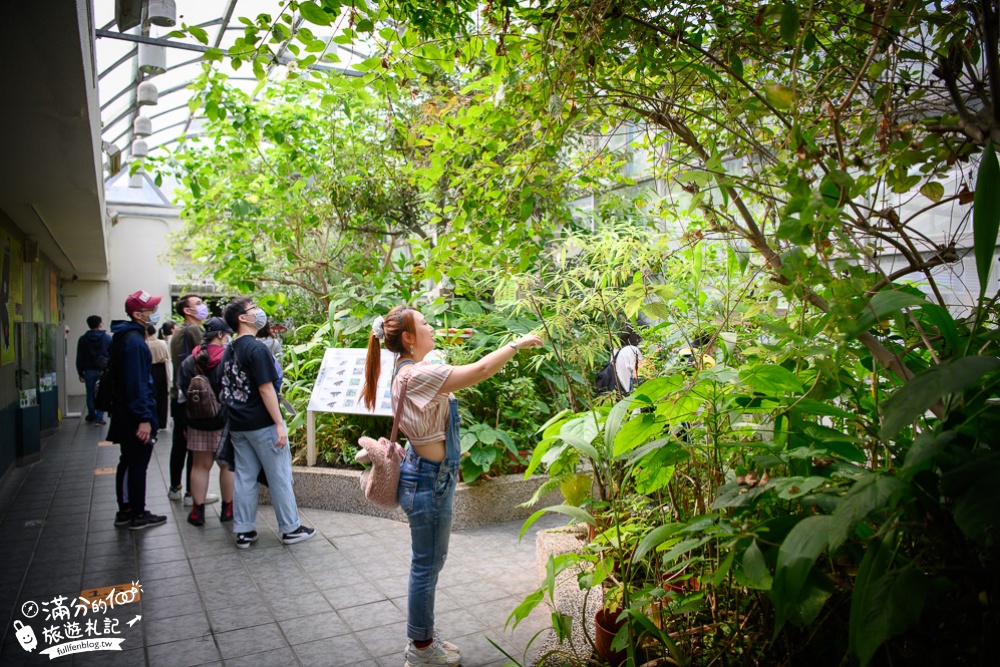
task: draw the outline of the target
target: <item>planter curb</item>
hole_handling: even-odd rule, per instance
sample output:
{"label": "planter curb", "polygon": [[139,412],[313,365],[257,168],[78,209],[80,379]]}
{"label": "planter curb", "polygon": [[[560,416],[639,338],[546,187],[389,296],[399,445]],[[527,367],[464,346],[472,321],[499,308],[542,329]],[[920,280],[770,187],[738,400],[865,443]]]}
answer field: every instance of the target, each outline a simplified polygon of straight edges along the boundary
{"label": "planter curb", "polygon": [[[561,503],[561,497],[557,491],[544,497],[533,507],[521,507],[548,478],[544,476],[534,476],[525,481],[522,475],[505,475],[471,485],[459,482],[455,495],[453,529],[465,529],[528,518],[538,508]],[[294,490],[298,507],[327,510],[391,519],[405,523],[406,517],[401,509],[387,510],[376,506],[365,499],[360,486],[361,470],[293,466]],[[261,486],[260,497],[262,503],[270,505],[270,497],[267,489]]]}

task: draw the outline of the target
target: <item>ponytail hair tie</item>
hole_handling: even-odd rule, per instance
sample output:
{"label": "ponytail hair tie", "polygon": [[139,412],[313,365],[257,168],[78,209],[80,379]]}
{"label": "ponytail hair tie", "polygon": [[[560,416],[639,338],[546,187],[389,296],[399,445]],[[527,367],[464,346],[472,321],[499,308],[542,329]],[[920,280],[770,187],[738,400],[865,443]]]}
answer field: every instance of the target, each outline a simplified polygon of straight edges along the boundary
{"label": "ponytail hair tie", "polygon": [[372,323],[371,328],[371,333],[376,339],[380,341],[384,341],[385,337],[384,328],[383,329],[384,319],[382,316],[378,316]]}

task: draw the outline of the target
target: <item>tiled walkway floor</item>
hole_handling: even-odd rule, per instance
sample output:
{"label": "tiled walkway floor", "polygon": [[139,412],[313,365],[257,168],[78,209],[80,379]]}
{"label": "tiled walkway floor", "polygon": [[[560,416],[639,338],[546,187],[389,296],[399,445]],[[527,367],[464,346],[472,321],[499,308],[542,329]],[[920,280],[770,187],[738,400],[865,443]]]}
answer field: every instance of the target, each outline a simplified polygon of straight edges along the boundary
{"label": "tiled walkway floor", "polygon": [[[320,533],[310,541],[286,547],[279,542],[271,507],[261,506],[258,518],[259,541],[246,550],[236,549],[231,532],[218,521],[218,504],[209,505],[204,529],[187,525],[183,506],[166,498],[170,433],[163,432],[149,469],[149,509],[168,516],[167,525],[136,532],[114,527],[114,474],[95,474],[95,469],[116,467],[118,446],[97,446],[105,430],[68,418],[44,444],[42,461],[29,468],[15,470],[0,492],[0,619],[3,623],[0,665],[108,665],[189,667],[194,665],[257,666],[403,665],[409,543],[408,526],[394,521],[302,508],[302,520]],[[520,543],[517,537],[521,522],[455,532],[437,594],[437,625],[444,635],[461,646],[464,666],[501,665],[507,660],[487,640],[491,639],[521,661],[529,639],[548,622],[542,609],[511,633],[502,632],[507,615],[535,586],[534,533],[559,521],[541,520]],[[24,602],[49,603],[57,594],[72,599],[88,589],[132,583],[142,583],[141,600],[89,618],[118,620],[122,652],[99,651],[49,659],[38,652],[46,648],[43,619],[55,604],[28,620],[23,611]],[[14,623],[18,620],[33,628],[39,646],[30,654],[18,644]],[[125,624],[139,614],[142,618],[131,626]]]}

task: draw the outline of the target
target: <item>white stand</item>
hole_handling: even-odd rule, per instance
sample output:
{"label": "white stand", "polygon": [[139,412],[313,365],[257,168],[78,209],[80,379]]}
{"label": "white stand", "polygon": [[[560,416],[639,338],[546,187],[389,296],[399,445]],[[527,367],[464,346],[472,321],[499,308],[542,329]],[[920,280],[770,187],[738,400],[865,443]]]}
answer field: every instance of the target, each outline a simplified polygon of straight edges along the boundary
{"label": "white stand", "polygon": [[315,412],[311,410],[307,410],[307,448],[306,457],[308,466],[315,466],[317,454],[316,447],[316,425]]}

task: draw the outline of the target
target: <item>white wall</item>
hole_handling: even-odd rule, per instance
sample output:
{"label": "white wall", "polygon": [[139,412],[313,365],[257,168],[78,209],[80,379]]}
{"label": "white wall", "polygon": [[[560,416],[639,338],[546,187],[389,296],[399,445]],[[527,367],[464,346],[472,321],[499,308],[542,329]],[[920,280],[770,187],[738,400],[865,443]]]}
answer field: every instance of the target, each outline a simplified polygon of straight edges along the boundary
{"label": "white wall", "polygon": [[66,321],[69,327],[67,363],[67,395],[80,396],[85,394],[84,385],[79,382],[75,369],[75,349],[77,340],[86,330],[86,317],[92,314],[100,315],[104,321],[104,328],[110,332],[112,320],[128,319],[124,307],[126,297],[134,291],[143,290],[163,298],[160,306],[161,322],[170,317],[170,285],[177,281],[177,271],[171,262],[169,235],[179,231],[183,223],[168,209],[142,208],[126,208],[120,205],[114,205],[118,212],[117,221],[112,225],[108,235],[109,270],[107,282],[80,281],[64,283]]}
{"label": "white wall", "polygon": [[103,320],[105,330],[110,328],[110,313],[108,305],[108,283],[104,281],[63,281],[63,289],[65,324],[69,331],[66,337],[66,394],[70,396],[85,395],[84,384],[79,381],[76,369],[76,347],[79,337],[88,330],[86,318],[92,315],[99,315]]}

